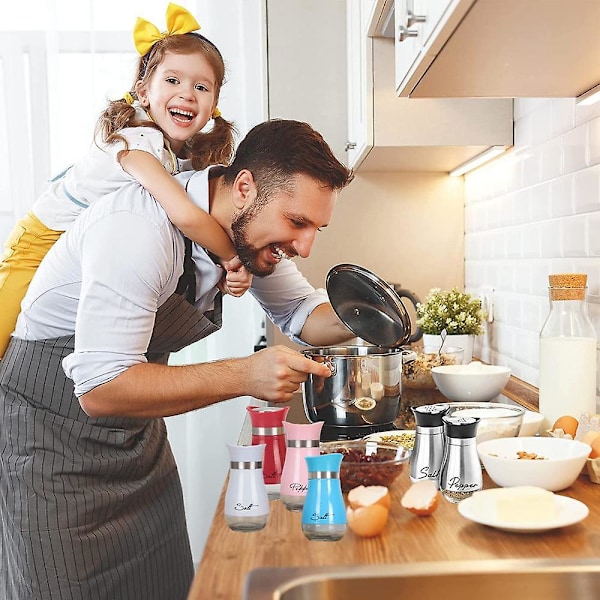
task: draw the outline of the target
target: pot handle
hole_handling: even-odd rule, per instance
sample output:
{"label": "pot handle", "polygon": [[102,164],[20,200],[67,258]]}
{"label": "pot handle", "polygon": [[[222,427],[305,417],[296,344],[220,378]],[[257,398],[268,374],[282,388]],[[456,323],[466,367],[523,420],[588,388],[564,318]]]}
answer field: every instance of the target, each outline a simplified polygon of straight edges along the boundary
{"label": "pot handle", "polygon": [[337,365],[329,359],[326,359],[324,363],[330,370],[333,377],[337,374]]}
{"label": "pot handle", "polygon": [[[397,295],[401,298],[407,298],[411,302],[414,307],[416,312],[417,304],[421,302],[416,294],[407,289],[401,288],[400,285],[394,284],[393,288]],[[411,335],[408,341],[409,344],[413,343],[421,339],[423,334],[419,326],[415,324],[415,330]]]}

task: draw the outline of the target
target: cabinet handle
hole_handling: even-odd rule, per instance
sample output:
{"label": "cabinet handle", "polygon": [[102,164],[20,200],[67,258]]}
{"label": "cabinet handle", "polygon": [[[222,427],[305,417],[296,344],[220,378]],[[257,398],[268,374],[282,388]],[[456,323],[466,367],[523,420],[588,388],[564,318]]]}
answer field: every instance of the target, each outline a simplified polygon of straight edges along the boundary
{"label": "cabinet handle", "polygon": [[418,23],[423,23],[427,21],[426,15],[415,15],[410,9],[407,13],[407,26],[410,27],[415,24]]}
{"label": "cabinet handle", "polygon": [[398,42],[402,42],[411,37],[417,37],[420,33],[416,30],[409,29],[401,24],[398,28]]}
{"label": "cabinet handle", "polygon": [[345,145],[345,150],[347,151],[353,149],[355,149],[357,145],[355,142],[353,142],[348,141]]}

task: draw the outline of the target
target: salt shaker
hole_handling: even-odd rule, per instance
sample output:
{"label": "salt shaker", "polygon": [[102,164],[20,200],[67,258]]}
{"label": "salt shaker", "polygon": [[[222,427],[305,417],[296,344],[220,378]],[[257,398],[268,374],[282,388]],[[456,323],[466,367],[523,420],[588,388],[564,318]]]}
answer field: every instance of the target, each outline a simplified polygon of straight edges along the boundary
{"label": "salt shaker", "polygon": [[466,498],[471,496],[474,492],[482,489],[483,482],[482,477],[482,469],[476,446],[476,432],[480,419],[475,417],[462,417],[442,416],[446,438],[446,447],[440,473],[439,488],[443,496],[452,503],[457,503]]}
{"label": "salt shaker", "polygon": [[320,452],[320,436],[323,425],[322,421],[306,424],[297,424],[284,421],[283,426],[286,437],[287,450],[281,478],[281,490],[280,497],[282,502],[289,511],[300,511],[303,507],[308,487],[308,471],[305,459],[308,456],[318,456]]}
{"label": "salt shaker", "polygon": [[438,481],[445,448],[444,424],[442,418],[448,411],[450,405],[443,403],[429,405],[425,405],[412,408],[416,424],[416,432],[414,446],[410,461],[410,478],[413,483],[423,479],[430,479]]}
{"label": "salt shaker", "polygon": [[230,456],[230,466],[229,479],[225,497],[224,512],[226,523],[233,531],[256,531],[264,528],[267,522],[269,513],[269,502],[263,477],[262,464],[265,448],[265,444],[242,446],[227,444]]}
{"label": "salt shaker", "polygon": [[278,499],[280,495],[280,482],[286,455],[286,445],[283,422],[287,415],[290,407],[269,407],[247,406],[252,426],[252,433],[251,444],[266,444],[263,465],[263,475],[269,499]]}
{"label": "salt shaker", "polygon": [[340,452],[321,455],[305,458],[308,471],[308,489],[302,513],[302,531],[309,540],[336,541],[342,538],[346,531],[347,525],[346,511],[341,488],[339,472],[343,456]]}

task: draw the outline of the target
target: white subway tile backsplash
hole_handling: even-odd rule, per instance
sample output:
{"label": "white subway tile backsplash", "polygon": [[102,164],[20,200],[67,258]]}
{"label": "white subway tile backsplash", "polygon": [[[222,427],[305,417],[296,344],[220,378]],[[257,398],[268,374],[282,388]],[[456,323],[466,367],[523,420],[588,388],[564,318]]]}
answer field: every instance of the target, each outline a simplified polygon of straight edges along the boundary
{"label": "white subway tile backsplash", "polygon": [[543,258],[550,258],[563,256],[562,242],[561,221],[557,219],[552,220],[541,223],[541,254]]}
{"label": "white subway tile backsplash", "polygon": [[541,179],[541,175],[542,153],[527,153],[522,156],[521,165],[521,187],[528,187],[540,183]]}
{"label": "white subway tile backsplash", "polygon": [[565,98],[563,99],[556,99],[551,102],[550,107],[551,114],[550,127],[550,137],[556,137],[572,129],[575,125],[575,98]]}
{"label": "white subway tile backsplash", "polygon": [[538,146],[543,144],[550,138],[551,132],[552,108],[552,103],[548,101],[542,103],[533,111],[530,114],[532,122],[531,135],[531,146]]}
{"label": "white subway tile backsplash", "polygon": [[568,173],[587,167],[587,155],[588,125],[584,124],[568,132],[562,136],[563,154],[563,172]]}
{"label": "white subway tile backsplash", "polygon": [[588,255],[594,257],[600,257],[600,210],[599,212],[589,215],[587,221],[588,249]]}
{"label": "white subway tile backsplash", "polygon": [[583,215],[576,216],[564,219],[562,228],[563,236],[562,246],[565,257],[576,257],[585,256],[587,252],[586,225],[587,221],[587,217]]}
{"label": "white subway tile backsplash", "polygon": [[[588,141],[589,149],[588,158],[590,166],[600,164],[600,117],[599,117],[589,122],[588,127]],[[600,103],[598,103],[599,107]]]}
{"label": "white subway tile backsplash", "polygon": [[[573,207],[575,213],[593,212],[600,210],[600,164],[577,172],[573,176]],[[599,229],[596,234],[600,234]]]}
{"label": "white subway tile backsplash", "polygon": [[541,146],[538,151],[540,164],[540,181],[548,181],[561,175],[563,171],[563,148],[561,138],[555,138],[548,141]]}
{"label": "white subway tile backsplash", "polygon": [[570,174],[553,180],[550,184],[550,195],[551,217],[556,218],[573,215],[573,196],[572,192],[573,182],[573,178]]}
{"label": "white subway tile backsplash", "polygon": [[519,258],[527,259],[528,258],[541,258],[541,226],[537,223],[530,223],[522,228],[521,255]]}
{"label": "white subway tile backsplash", "polygon": [[548,182],[544,182],[531,188],[531,220],[534,222],[547,219],[551,217],[551,204],[550,200],[551,194],[551,184]]}
{"label": "white subway tile backsplash", "polygon": [[515,147],[488,165],[465,177],[465,281],[472,290],[484,284],[493,286],[495,319],[479,342],[479,356],[511,367],[514,375],[534,385],[539,384],[539,332],[548,313],[548,274],[563,272],[588,272],[588,302],[600,334],[600,194],[600,103],[590,107],[575,106],[574,99],[515,99]]}

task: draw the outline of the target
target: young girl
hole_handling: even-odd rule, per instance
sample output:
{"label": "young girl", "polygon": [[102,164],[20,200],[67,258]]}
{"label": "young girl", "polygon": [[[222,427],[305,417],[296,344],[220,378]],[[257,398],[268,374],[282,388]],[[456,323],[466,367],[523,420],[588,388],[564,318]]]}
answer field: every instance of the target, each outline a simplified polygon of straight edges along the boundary
{"label": "young girl", "polygon": [[[34,273],[47,251],[87,205],[135,179],[162,205],[171,221],[188,237],[217,256],[227,272],[221,287],[224,292],[239,296],[250,286],[251,276],[241,265],[229,236],[210,215],[191,202],[182,186],[171,176],[181,171],[205,169],[209,164],[229,163],[233,152],[233,125],[221,117],[217,104],[226,71],[220,51],[209,40],[194,32],[200,28],[193,16],[183,8],[170,3],[167,10],[168,31],[162,34],[149,22],[139,18],[134,29],[135,46],[141,56],[132,90],[123,99],[111,102],[99,119],[96,131],[96,143],[85,157],[49,182],[29,213],[16,226],[8,240],[0,269],[0,359],[4,353],[15,325],[21,303]],[[200,132],[212,117],[214,126],[207,132]]]}

